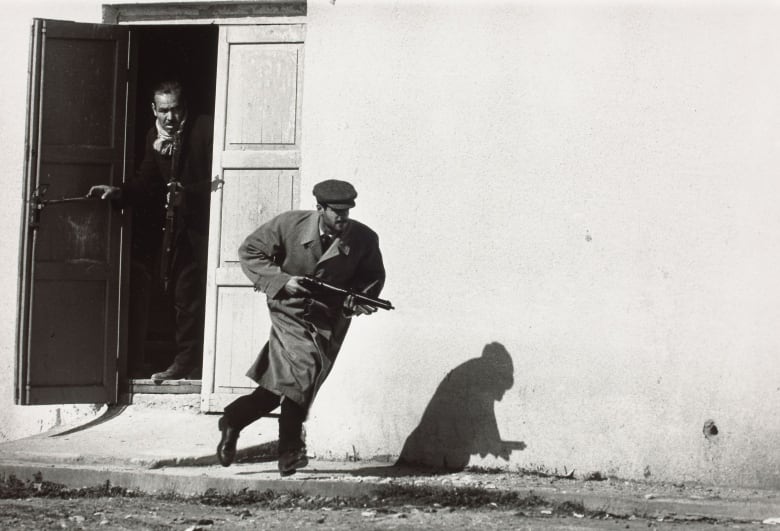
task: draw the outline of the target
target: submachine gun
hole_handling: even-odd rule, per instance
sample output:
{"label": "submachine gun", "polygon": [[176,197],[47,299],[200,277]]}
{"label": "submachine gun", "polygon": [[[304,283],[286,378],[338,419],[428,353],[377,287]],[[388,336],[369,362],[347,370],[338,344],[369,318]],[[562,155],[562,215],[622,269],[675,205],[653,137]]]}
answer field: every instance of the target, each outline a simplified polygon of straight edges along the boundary
{"label": "submachine gun", "polygon": [[163,232],[162,254],[160,268],[161,279],[164,291],[168,292],[170,280],[173,257],[173,250],[176,228],[176,212],[177,208],[181,202],[181,190],[182,186],[178,179],[178,164],[179,154],[181,147],[181,135],[178,133],[173,136],[171,155],[171,169],[168,181],[166,184],[165,205],[165,218]]}
{"label": "submachine gun", "polygon": [[395,309],[391,302],[387,300],[371,297],[361,293],[348,289],[338,287],[325,282],[311,275],[307,275],[303,277],[304,283],[322,290],[353,297],[354,301],[358,304],[366,305],[385,310],[391,310]]}

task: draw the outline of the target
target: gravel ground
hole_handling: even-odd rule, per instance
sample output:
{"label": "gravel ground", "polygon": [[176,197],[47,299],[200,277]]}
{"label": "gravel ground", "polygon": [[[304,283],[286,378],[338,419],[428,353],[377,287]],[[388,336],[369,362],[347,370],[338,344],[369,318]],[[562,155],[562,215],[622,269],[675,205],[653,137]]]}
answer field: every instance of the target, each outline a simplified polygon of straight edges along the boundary
{"label": "gravel ground", "polygon": [[302,494],[246,491],[230,495],[212,493],[188,498],[172,495],[151,496],[108,485],[91,488],[71,489],[38,480],[24,482],[10,477],[0,480],[0,529],[29,530],[47,529],[198,530],[261,529],[595,529],[683,529],[690,530],[779,528],[754,522],[716,521],[698,518],[678,518],[650,519],[637,515],[612,515],[602,512],[585,511],[583,507],[571,502],[555,503],[538,496],[526,496],[490,489],[468,488],[445,489],[389,486],[379,496],[356,498],[308,496]]}
{"label": "gravel ground", "polygon": [[[533,489],[538,492],[553,491],[575,494],[590,493],[602,495],[606,497],[625,496],[640,498],[681,498],[696,500],[754,501],[758,499],[777,500],[780,495],[779,491],[706,485],[690,482],[668,483],[661,482],[621,480],[596,473],[577,478],[521,471],[487,470],[477,468],[454,474],[435,475],[428,471],[421,471],[416,475],[402,470],[403,474],[385,479],[387,483],[411,485],[440,485],[444,487],[464,487],[503,490],[511,490],[519,485],[527,489]],[[518,482],[518,474],[522,477],[522,481]]]}
{"label": "gravel ground", "polygon": [[384,508],[356,508],[352,507],[309,509],[298,507],[276,509],[258,504],[222,507],[181,500],[164,500],[147,497],[125,498],[105,498],[55,499],[31,498],[19,500],[0,500],[0,528],[19,530],[61,529],[172,530],[308,529],[328,530],[365,529],[463,529],[497,530],[502,529],[662,530],[769,529],[777,526],[765,526],[755,523],[718,522],[674,520],[647,520],[640,518],[621,519],[557,514],[547,514],[548,509],[540,508],[517,510],[478,508],[453,508],[409,505]]}
{"label": "gravel ground", "polygon": [[176,530],[305,529],[331,530],[354,529],[467,529],[493,530],[504,529],[624,529],[655,530],[684,529],[689,531],[723,529],[757,529],[763,526],[727,523],[632,520],[535,515],[514,510],[461,508],[457,509],[405,506],[385,509],[341,508],[304,509],[300,508],[274,509],[255,505],[218,507],[180,501],[169,501],[143,497],[145,498],[111,498],[55,500],[37,498],[20,500],[0,500],[0,528],[22,530],[59,529]]}

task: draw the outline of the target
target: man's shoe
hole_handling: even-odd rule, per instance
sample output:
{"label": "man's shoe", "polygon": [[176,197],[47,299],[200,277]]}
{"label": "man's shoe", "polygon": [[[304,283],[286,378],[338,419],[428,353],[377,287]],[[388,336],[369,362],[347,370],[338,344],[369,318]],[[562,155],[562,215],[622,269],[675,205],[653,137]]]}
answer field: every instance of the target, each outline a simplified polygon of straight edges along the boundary
{"label": "man's shoe", "polygon": [[152,374],[151,379],[157,383],[166,380],[175,380],[182,379],[188,376],[193,368],[174,363],[164,371]]}
{"label": "man's shoe", "polygon": [[304,447],[297,450],[285,452],[279,456],[278,465],[280,475],[283,477],[295,474],[298,468],[302,468],[308,465],[308,459],[306,455],[306,448]]}
{"label": "man's shoe", "polygon": [[227,419],[223,415],[218,422],[218,427],[221,432],[221,439],[217,447],[216,454],[219,461],[222,466],[227,467],[231,465],[235,458],[236,454],[236,444],[241,430],[230,427],[227,423]]}

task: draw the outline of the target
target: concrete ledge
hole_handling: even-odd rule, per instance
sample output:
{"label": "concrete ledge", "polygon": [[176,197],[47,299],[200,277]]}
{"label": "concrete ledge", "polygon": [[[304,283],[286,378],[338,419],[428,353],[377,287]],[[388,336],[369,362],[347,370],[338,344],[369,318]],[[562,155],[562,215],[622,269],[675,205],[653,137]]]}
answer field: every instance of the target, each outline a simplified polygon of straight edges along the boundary
{"label": "concrete ledge", "polygon": [[[297,480],[293,476],[288,478],[264,479],[207,474],[202,470],[163,469],[149,470],[103,468],[95,466],[82,466],[46,465],[34,463],[0,463],[0,473],[6,476],[13,475],[22,480],[32,480],[39,472],[44,480],[74,488],[97,486],[108,482],[112,485],[135,490],[150,494],[174,493],[185,496],[194,496],[203,494],[212,488],[220,493],[234,493],[244,489],[259,491],[272,490],[278,492],[302,492],[309,495],[352,497],[357,497],[371,494],[371,484],[330,480]],[[272,467],[276,467],[275,460]]]}

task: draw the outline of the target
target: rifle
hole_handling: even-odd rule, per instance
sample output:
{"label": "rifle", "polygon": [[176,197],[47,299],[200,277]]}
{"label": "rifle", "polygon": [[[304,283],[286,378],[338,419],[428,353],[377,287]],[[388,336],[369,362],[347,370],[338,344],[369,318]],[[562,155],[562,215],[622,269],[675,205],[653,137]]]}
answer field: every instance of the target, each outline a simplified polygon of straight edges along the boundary
{"label": "rifle", "polygon": [[348,289],[341,288],[327,283],[311,275],[307,275],[303,277],[304,282],[309,284],[314,287],[328,291],[353,297],[358,304],[362,304],[386,310],[391,310],[395,309],[391,302],[387,300],[371,297],[361,293]]}
{"label": "rifle", "polygon": [[181,186],[177,178],[177,173],[178,169],[177,165],[181,139],[179,134],[175,134],[173,140],[171,155],[171,170],[168,181],[166,185],[166,205],[165,222],[163,230],[163,251],[161,259],[161,278],[164,291],[167,292],[169,286],[171,271],[174,240],[175,235],[176,209],[180,200],[178,190]]}

